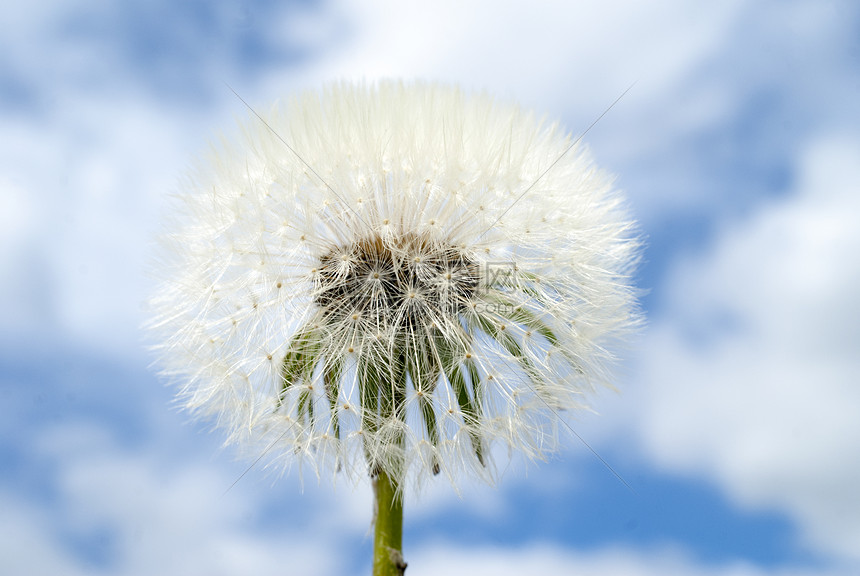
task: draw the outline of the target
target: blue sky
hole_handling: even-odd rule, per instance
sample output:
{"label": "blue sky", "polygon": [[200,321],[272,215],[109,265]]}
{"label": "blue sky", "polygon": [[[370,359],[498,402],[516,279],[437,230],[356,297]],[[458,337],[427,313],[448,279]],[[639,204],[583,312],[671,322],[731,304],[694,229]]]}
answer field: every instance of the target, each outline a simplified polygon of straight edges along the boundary
{"label": "blue sky", "polygon": [[636,86],[585,137],[600,165],[616,174],[648,241],[639,277],[648,326],[630,351],[619,379],[620,394],[603,393],[594,401],[597,413],[573,416],[571,425],[636,491],[627,490],[574,436],[563,439],[564,450],[546,463],[510,462],[494,487],[467,484],[458,497],[446,483],[431,484],[407,501],[405,551],[411,573],[526,574],[842,575],[860,573],[860,422],[860,358],[860,74],[860,9],[851,1],[692,3],[664,0],[643,5],[623,2],[529,3],[358,3],[40,2],[0,7],[0,516],[0,567],[4,574],[365,574],[370,569],[370,488],[318,479],[294,469],[282,477],[256,467],[225,493],[246,466],[205,423],[192,422],[172,404],[172,392],[155,375],[139,329],[152,283],[145,273],[167,194],[179,190],[182,174],[213,137],[231,132],[247,112],[224,83],[260,109],[289,94],[337,79],[418,78],[453,83],[519,102],[579,133],[634,81]]}

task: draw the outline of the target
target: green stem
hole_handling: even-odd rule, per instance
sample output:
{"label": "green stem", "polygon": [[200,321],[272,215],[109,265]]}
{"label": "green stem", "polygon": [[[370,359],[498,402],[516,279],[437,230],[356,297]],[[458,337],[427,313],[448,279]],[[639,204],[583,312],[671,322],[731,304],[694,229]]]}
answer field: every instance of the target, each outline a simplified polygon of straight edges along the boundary
{"label": "green stem", "polygon": [[403,576],[407,565],[402,556],[403,500],[397,489],[398,485],[396,480],[388,475],[385,471],[380,470],[373,482],[376,500],[374,545],[373,576]]}

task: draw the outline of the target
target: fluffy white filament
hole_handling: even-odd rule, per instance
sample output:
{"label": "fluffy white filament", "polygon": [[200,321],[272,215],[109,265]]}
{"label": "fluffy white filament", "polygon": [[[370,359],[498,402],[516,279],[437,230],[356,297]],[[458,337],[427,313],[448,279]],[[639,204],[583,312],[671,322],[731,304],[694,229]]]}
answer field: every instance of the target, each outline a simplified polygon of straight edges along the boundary
{"label": "fluffy white filament", "polygon": [[636,237],[609,176],[595,168],[579,145],[566,154],[570,137],[517,108],[443,86],[386,82],[374,86],[337,84],[319,93],[307,93],[264,116],[271,129],[252,116],[239,143],[224,143],[192,177],[175,202],[157,271],[163,282],[153,300],[152,326],[163,371],[180,384],[183,404],[197,415],[213,418],[229,432],[229,440],[259,453],[273,441],[272,460],[287,465],[296,458],[318,470],[372,471],[379,468],[418,478],[439,470],[453,480],[461,470],[485,471],[492,446],[502,444],[536,458],[555,447],[558,412],[583,406],[585,393],[608,381],[613,349],[636,322],[635,301],[629,278],[637,251]]}

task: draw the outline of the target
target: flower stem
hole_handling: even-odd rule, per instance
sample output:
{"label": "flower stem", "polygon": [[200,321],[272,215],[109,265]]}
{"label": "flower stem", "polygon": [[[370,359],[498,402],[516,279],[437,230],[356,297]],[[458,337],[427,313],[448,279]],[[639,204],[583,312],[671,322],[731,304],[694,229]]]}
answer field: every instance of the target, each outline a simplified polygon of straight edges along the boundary
{"label": "flower stem", "polygon": [[402,551],[403,505],[402,495],[398,491],[398,482],[384,471],[380,470],[373,482],[376,501],[373,571],[373,576],[403,576],[407,565],[403,558]]}

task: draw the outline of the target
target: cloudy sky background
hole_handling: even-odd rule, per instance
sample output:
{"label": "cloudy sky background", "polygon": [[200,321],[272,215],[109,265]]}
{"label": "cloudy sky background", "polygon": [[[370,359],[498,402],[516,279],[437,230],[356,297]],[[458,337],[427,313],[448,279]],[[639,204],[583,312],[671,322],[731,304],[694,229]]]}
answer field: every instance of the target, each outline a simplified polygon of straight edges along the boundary
{"label": "cloudy sky background", "polygon": [[580,134],[632,82],[636,85],[586,136],[598,163],[617,175],[649,244],[638,279],[649,323],[623,368],[619,394],[604,393],[595,401],[599,415],[579,414],[570,424],[636,491],[627,490],[575,437],[547,464],[510,463],[496,487],[466,486],[461,498],[442,482],[407,502],[405,552],[411,574],[598,574],[727,576],[857,574],[860,561],[860,217],[860,7],[851,0],[693,3],[669,0],[651,2],[411,3],[210,3],[157,1],[4,3],[0,10],[0,570],[5,574],[365,574],[370,570],[370,489],[291,473],[280,479],[255,468],[225,494],[247,465],[220,448],[221,437],[171,407],[172,392],[153,374],[139,328],[152,282],[145,275],[160,212],[191,161],[221,132],[229,134],[247,113],[225,82],[260,110],[287,94],[335,79],[398,77],[438,80],[518,101]]}

